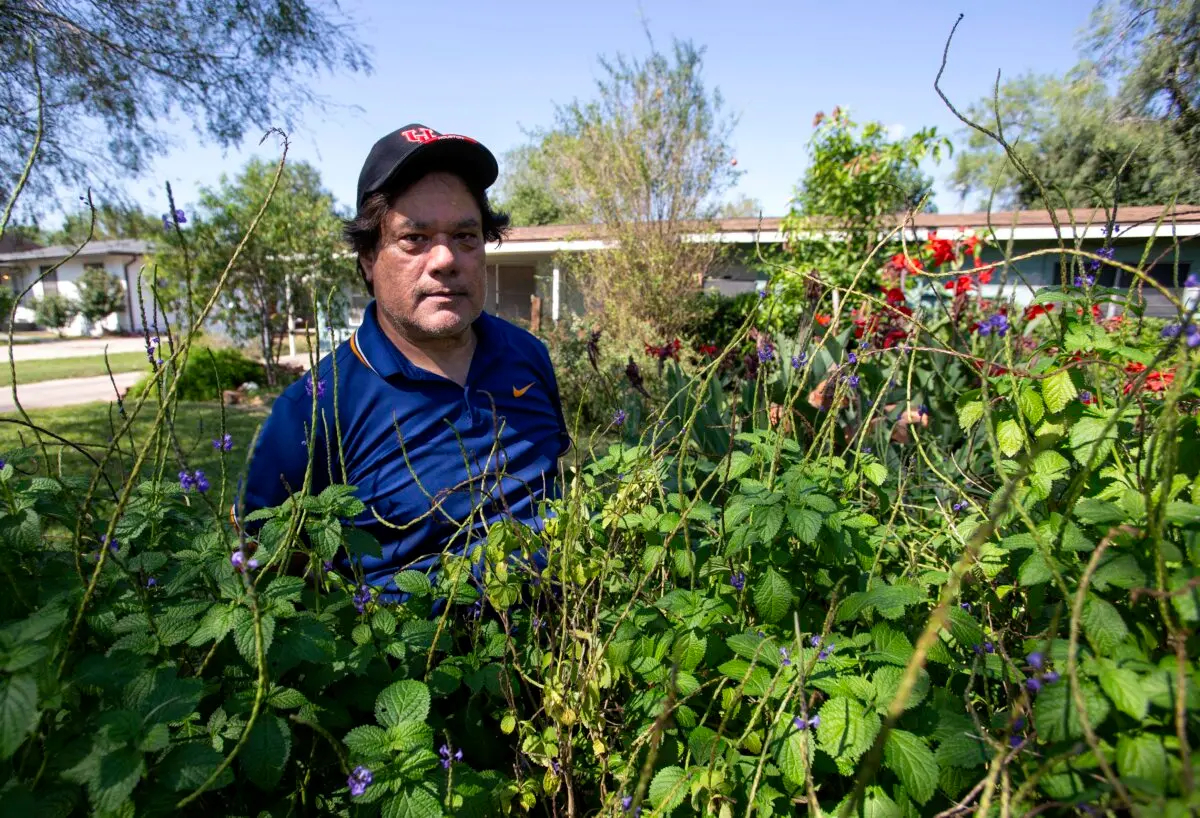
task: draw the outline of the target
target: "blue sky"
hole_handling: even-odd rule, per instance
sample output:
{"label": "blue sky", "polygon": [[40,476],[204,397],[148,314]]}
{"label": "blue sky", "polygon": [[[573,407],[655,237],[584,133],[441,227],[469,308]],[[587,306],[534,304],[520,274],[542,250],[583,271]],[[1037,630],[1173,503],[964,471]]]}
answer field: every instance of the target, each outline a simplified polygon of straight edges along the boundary
{"label": "blue sky", "polygon": [[[760,200],[767,215],[782,215],[806,163],[806,145],[815,111],[847,106],[857,120],[874,119],[909,133],[928,124],[957,139],[962,130],[932,89],[944,41],[959,12],[966,13],[952,47],[944,88],[960,108],[989,92],[998,69],[1009,77],[1030,71],[1062,74],[1076,62],[1078,37],[1094,4],[1091,0],[861,2],[728,2],[657,0],[611,0],[601,3],[460,1],[455,4],[345,0],[343,8],[372,54],[375,70],[370,76],[341,75],[312,77],[314,91],[340,104],[326,111],[306,111],[292,132],[292,157],[314,163],[341,205],[352,203],[357,175],[370,145],[382,134],[411,121],[478,138],[498,155],[525,141],[524,130],[552,124],[555,103],[589,97],[600,71],[596,55],[647,52],[643,22],[663,48],[676,36],[706,47],[704,77],[722,92],[729,110],[740,118],[732,138],[742,177],[731,199],[743,194]],[[155,213],[165,211],[163,181],[171,181],[178,201],[190,205],[200,185],[215,185],[221,173],[234,174],[251,154],[271,155],[255,133],[241,147],[228,150],[202,144],[185,121],[170,125],[176,147],[128,190]],[[943,184],[950,162],[933,171],[939,180],[937,202],[943,213],[967,209]]]}

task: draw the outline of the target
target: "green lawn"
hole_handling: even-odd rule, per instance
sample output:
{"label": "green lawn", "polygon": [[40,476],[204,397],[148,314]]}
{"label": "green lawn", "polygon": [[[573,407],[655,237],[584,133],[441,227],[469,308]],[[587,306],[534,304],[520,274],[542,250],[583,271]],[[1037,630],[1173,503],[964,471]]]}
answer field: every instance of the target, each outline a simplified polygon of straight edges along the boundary
{"label": "green lawn", "polygon": [[[221,424],[221,406],[215,403],[180,403],[178,409],[176,433],[190,469],[203,469],[215,488],[219,480],[222,454],[213,449],[212,440],[218,437]],[[34,423],[65,438],[98,458],[111,440],[109,404],[94,403],[75,406],[32,410],[29,414]],[[248,446],[258,426],[267,415],[269,407],[235,407],[225,407],[226,428],[233,438],[233,450],[225,454],[227,469],[232,476],[242,470]],[[18,414],[0,414],[0,453],[25,445],[36,446],[32,432],[13,420],[20,421]],[[93,467],[90,461],[75,448],[47,439],[55,473],[60,454],[64,472],[89,475]],[[134,444],[139,452],[149,443],[148,431],[154,415],[153,406],[145,405],[133,427]],[[123,438],[122,460],[126,467],[133,462],[129,438]],[[180,468],[173,457],[168,459],[166,474],[175,476]],[[109,474],[114,481],[121,479],[121,465],[113,464]],[[113,423],[118,420],[114,407],[112,413]]]}
{"label": "green lawn", "polygon": [[[75,357],[51,359],[16,361],[18,384],[27,384],[56,379],[99,376],[107,374],[104,355],[91,355]],[[145,352],[134,351],[108,355],[108,363],[114,373],[137,371],[149,367]],[[0,362],[0,386],[10,386],[12,381],[7,359]]]}

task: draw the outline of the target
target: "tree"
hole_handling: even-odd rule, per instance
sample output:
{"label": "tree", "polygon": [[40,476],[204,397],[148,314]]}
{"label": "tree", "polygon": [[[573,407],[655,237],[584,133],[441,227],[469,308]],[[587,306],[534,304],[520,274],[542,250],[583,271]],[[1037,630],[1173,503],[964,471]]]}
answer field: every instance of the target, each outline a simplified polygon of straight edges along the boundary
{"label": "tree", "polygon": [[[1166,126],[1157,120],[1122,116],[1120,103],[1109,92],[1101,78],[1085,67],[1063,78],[1027,75],[1002,84],[997,98],[983,100],[969,107],[966,115],[994,130],[997,109],[1004,136],[1024,164],[1041,180],[1054,207],[1101,206],[1119,202],[1123,204],[1159,204],[1177,195],[1182,201],[1197,201],[1200,185]],[[976,193],[980,207],[986,207],[990,198],[999,207],[1022,209],[1047,207],[1036,180],[1022,172],[991,137],[971,129],[954,170],[951,182],[963,198]]]}
{"label": "tree", "polygon": [[718,216],[723,219],[742,218],[756,218],[763,215],[763,207],[760,201],[754,198],[743,195],[736,200],[723,203],[719,210]]}
{"label": "tree", "polygon": [[307,73],[338,68],[370,70],[365,50],[350,37],[345,19],[321,0],[208,0],[202,3],[181,3],[176,0],[80,0],[71,3],[34,0],[0,0],[0,195],[17,178],[34,141],[39,107],[36,93],[40,83],[43,95],[44,131],[37,172],[31,179],[28,193],[46,203],[58,184],[94,183],[116,192],[120,179],[143,172],[151,158],[165,152],[170,145],[159,124],[178,113],[195,123],[196,132],[224,147],[239,142],[248,131],[289,124],[296,113],[317,101]]}
{"label": "tree", "polygon": [[554,167],[552,157],[558,137],[548,134],[532,144],[519,147],[506,153],[500,166],[504,169],[496,188],[496,207],[510,215],[513,226],[530,226],[571,223],[580,219],[574,208],[551,175]]}
{"label": "tree", "polygon": [[44,296],[36,301],[34,306],[35,318],[38,324],[46,328],[55,330],[61,338],[62,331],[79,313],[78,305],[72,299],[57,293],[52,293]]}
{"label": "tree", "polygon": [[696,294],[720,252],[718,243],[687,241],[687,235],[712,231],[721,196],[737,178],[728,141],[735,121],[724,114],[720,92],[708,90],[701,75],[703,51],[690,43],[676,41],[669,56],[653,48],[644,60],[622,56],[599,60],[603,71],[594,100],[557,106],[555,128],[542,138],[550,184],[580,222],[597,225],[612,244],[611,250],[573,256],[574,271],[584,283],[589,309],[603,314],[613,331],[627,334],[648,329],[669,337],[681,332],[696,314]]}
{"label": "tree", "polygon": [[101,268],[90,268],[85,270],[78,282],[79,295],[78,302],[78,311],[91,327],[100,322],[113,313],[121,311],[125,304],[125,291],[120,281]]}
{"label": "tree", "polygon": [[[1053,207],[1125,204],[1159,204],[1169,201],[1200,202],[1200,0],[1105,0],[1094,12],[1080,63],[1064,77],[1024,76],[1003,84],[996,99],[987,98],[968,108],[970,118],[995,130],[999,127],[1024,164],[1041,180]],[[1001,207],[1047,207],[1036,182],[1019,171],[993,139],[972,130],[954,172],[953,182],[963,196],[976,193],[984,204],[993,192]]]}
{"label": "tree", "polygon": [[[341,220],[334,207],[332,194],[322,187],[319,172],[306,162],[285,164],[278,188],[258,226],[245,245],[225,284],[214,316],[236,340],[256,342],[261,349],[269,385],[274,385],[281,342],[288,330],[289,316],[315,317],[314,291],[321,305],[332,290],[339,305],[346,286],[360,286],[353,262],[340,240]],[[189,275],[194,311],[211,295],[235,250],[269,192],[276,165],[254,157],[233,181],[223,175],[216,189],[201,189],[199,205],[181,239],[172,234],[155,260],[170,283],[167,295],[185,312]]]}
{"label": "tree", "polygon": [[[91,236],[93,240],[132,239],[151,239],[162,235],[163,229],[161,220],[143,211],[136,206],[120,203],[105,203],[95,207],[95,224]],[[67,214],[58,230],[41,232],[40,242],[47,245],[78,245],[88,238],[92,217],[90,212],[85,211]]]}
{"label": "tree", "polygon": [[[810,145],[811,160],[781,226],[786,238],[783,254],[789,265],[805,273],[816,270],[831,283],[847,285],[879,241],[881,233],[901,225],[906,213],[917,209],[932,210],[932,179],[920,171],[920,163],[928,158],[938,162],[951,145],[931,127],[904,138],[892,139],[883,123],[871,122],[859,126],[839,107],[829,115],[817,113]],[[804,281],[793,275],[783,282],[795,288],[797,296],[804,289]]]}

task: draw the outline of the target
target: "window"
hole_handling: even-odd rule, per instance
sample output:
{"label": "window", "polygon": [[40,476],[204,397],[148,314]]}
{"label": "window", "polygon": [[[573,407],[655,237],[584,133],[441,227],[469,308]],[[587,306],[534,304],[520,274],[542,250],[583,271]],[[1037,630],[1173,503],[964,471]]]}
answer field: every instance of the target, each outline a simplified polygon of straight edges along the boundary
{"label": "window", "polygon": [[39,269],[39,276],[41,280],[43,296],[54,295],[58,295],[58,271],[51,265],[42,265]]}

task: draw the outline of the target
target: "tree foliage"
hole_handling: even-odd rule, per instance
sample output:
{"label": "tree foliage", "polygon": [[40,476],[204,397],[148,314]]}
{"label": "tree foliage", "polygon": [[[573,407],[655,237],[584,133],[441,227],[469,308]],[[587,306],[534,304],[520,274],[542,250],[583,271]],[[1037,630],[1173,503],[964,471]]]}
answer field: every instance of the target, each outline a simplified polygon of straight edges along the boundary
{"label": "tree foliage", "polygon": [[88,239],[90,228],[92,240],[137,239],[152,239],[162,236],[163,229],[161,220],[134,205],[118,202],[106,202],[95,206],[95,223],[92,229],[92,214],[86,210],[66,215],[60,227],[54,230],[37,230],[35,240],[44,245],[78,245]]}
{"label": "tree foliage", "polygon": [[76,302],[64,295],[57,293],[48,293],[34,303],[35,320],[40,326],[56,331],[60,336],[63,330],[79,313],[79,308]]}
{"label": "tree foliage", "polygon": [[112,313],[121,311],[125,303],[125,291],[120,281],[102,268],[90,268],[85,270],[78,282],[78,311],[90,325],[104,320]]}
{"label": "tree foliage", "polygon": [[[315,296],[322,306],[332,290],[338,303],[342,286],[357,284],[353,261],[347,255],[340,239],[341,222],[330,193],[322,187],[319,172],[305,161],[285,164],[276,193],[231,270],[213,315],[236,340],[258,342],[266,365],[268,383],[274,384],[280,342],[288,330],[289,303],[292,316],[314,318],[316,311]],[[232,255],[267,196],[277,167],[272,163],[253,157],[234,180],[223,175],[217,187],[201,189],[199,206],[187,229],[172,237],[158,257],[160,279],[167,272],[169,295],[185,308],[188,292],[193,293],[193,309],[199,310],[203,298],[216,287]],[[195,280],[189,283],[186,272],[189,258],[195,270]]]}
{"label": "tree foliage", "polygon": [[[904,220],[904,214],[917,209],[931,210],[932,179],[922,172],[919,165],[928,158],[938,162],[951,144],[930,127],[903,138],[893,138],[881,122],[857,123],[841,108],[835,108],[828,116],[819,112],[814,119],[814,132],[809,145],[811,160],[781,227],[787,236],[783,255],[792,266],[806,272],[816,270],[830,282],[848,284],[879,241],[880,232],[895,227]],[[829,228],[836,228],[838,234],[830,235]]]}
{"label": "tree foliage", "polygon": [[579,215],[562,190],[562,185],[552,178],[553,168],[552,154],[561,136],[545,135],[530,144],[521,146],[506,153],[501,164],[504,170],[494,193],[498,208],[511,216],[513,226],[533,226],[555,224],[567,224],[579,221]]}
{"label": "tree foliage", "polygon": [[585,285],[590,308],[617,322],[643,325],[670,336],[681,331],[695,311],[693,299],[720,253],[716,243],[685,241],[685,234],[711,231],[723,194],[737,179],[729,140],[735,121],[725,114],[721,94],[707,87],[701,74],[703,50],[688,42],[676,41],[668,55],[655,48],[643,59],[622,56],[599,60],[603,71],[594,100],[558,106],[555,129],[541,138],[549,170],[547,176],[568,212],[600,228],[613,246],[609,251],[572,259],[573,269]]}
{"label": "tree foliage", "polygon": [[239,142],[248,131],[285,124],[303,107],[318,102],[306,75],[327,69],[369,70],[370,63],[362,47],[353,40],[337,8],[318,0],[207,0],[203,3],[180,3],[173,0],[42,2],[35,0],[4,0],[0,5],[0,178],[4,187],[15,181],[34,141],[38,115],[37,89],[40,83],[44,99],[44,131],[38,164],[25,201],[47,201],[57,185],[86,182],[119,191],[121,178],[144,171],[149,160],[171,147],[161,125],[172,115],[182,114],[199,134],[225,147]]}
{"label": "tree foliage", "polygon": [[[1044,182],[1052,207],[1120,204],[1157,204],[1173,200],[1200,203],[1200,3],[1195,0],[1109,0],[1097,7],[1085,38],[1081,62],[1064,77],[1026,75],[1004,83],[995,95],[968,107],[969,118],[1001,132],[1030,170]],[[983,205],[994,195],[995,203],[1008,208],[1047,207],[1035,182],[1018,170],[994,141],[975,131],[970,131],[951,180],[962,196],[976,195]]]}

